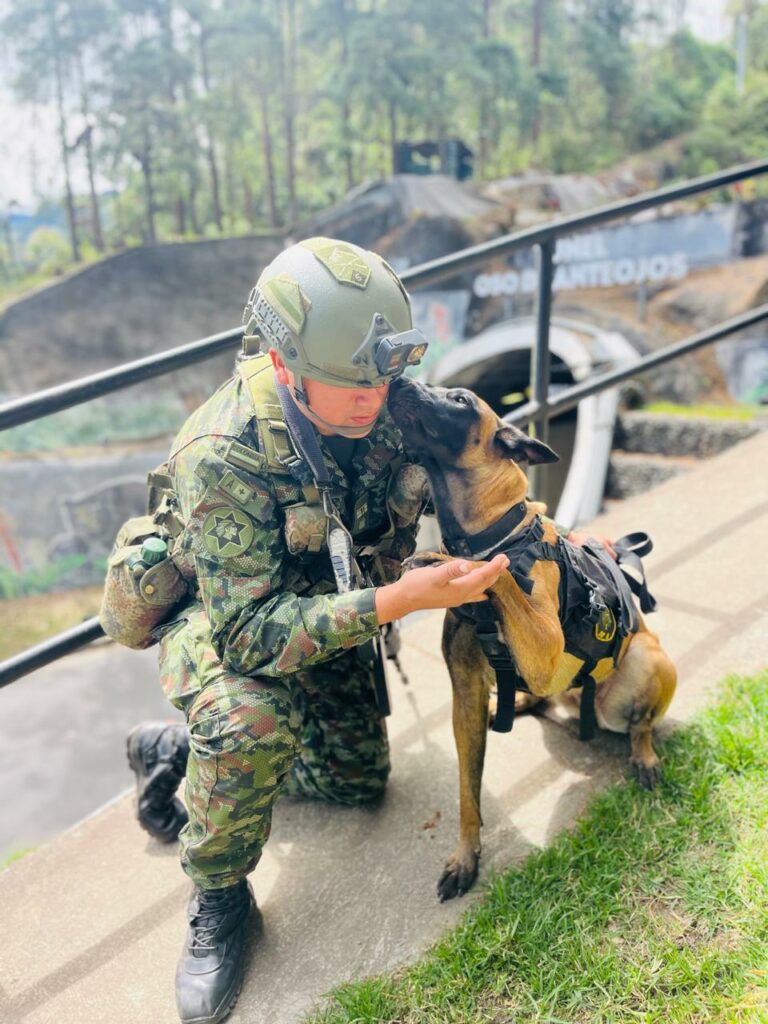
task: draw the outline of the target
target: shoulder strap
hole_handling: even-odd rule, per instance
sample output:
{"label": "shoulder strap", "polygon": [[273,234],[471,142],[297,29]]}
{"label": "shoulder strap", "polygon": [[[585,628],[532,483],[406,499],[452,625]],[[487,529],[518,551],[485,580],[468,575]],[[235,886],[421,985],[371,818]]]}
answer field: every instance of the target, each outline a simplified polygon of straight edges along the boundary
{"label": "shoulder strap", "polygon": [[303,461],[294,446],[276,390],[277,386],[270,361],[264,356],[243,361],[239,365],[239,373],[252,398],[261,447],[270,473],[280,475],[290,475],[301,487],[306,505],[317,506],[321,504],[319,494],[314,484],[308,480],[297,480],[291,471]]}

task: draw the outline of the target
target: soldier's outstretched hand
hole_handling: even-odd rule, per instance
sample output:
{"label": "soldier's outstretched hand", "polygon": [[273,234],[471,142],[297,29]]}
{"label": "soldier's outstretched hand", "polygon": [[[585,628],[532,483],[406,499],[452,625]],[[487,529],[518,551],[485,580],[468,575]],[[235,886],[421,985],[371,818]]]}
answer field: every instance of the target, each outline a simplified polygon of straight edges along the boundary
{"label": "soldier's outstretched hand", "polygon": [[462,559],[450,559],[432,565],[409,569],[397,582],[378,589],[376,593],[376,608],[378,621],[383,624],[416,610],[450,608],[469,603],[486,600],[485,591],[495,583],[501,573],[507,568],[509,561],[504,554],[498,554],[491,561],[474,564]]}

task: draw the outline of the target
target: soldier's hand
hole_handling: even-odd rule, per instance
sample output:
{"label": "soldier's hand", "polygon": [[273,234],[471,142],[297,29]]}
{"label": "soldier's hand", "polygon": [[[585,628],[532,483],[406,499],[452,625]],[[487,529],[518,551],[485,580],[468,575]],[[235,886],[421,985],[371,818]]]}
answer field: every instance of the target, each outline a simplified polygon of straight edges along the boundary
{"label": "soldier's hand", "polygon": [[501,553],[488,562],[472,564],[463,559],[453,559],[434,566],[426,566],[409,570],[395,583],[376,590],[376,608],[378,621],[383,624],[416,610],[450,608],[464,604],[486,600],[485,591],[492,586],[509,564],[508,558]]}

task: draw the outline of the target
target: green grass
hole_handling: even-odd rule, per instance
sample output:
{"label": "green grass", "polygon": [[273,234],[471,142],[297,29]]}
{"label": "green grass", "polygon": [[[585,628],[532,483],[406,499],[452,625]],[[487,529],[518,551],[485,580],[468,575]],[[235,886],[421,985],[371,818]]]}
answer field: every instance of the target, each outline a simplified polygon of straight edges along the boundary
{"label": "green grass", "polygon": [[767,407],[745,403],[737,403],[725,405],[703,404],[684,405],[663,401],[657,401],[644,406],[641,411],[660,414],[687,417],[702,417],[714,419],[747,420],[753,420],[759,413],[765,413]]}
{"label": "green grass", "polygon": [[20,860],[36,848],[33,846],[13,850],[0,860],[0,870],[4,870]]}
{"label": "green grass", "polygon": [[484,900],[465,915],[461,924],[412,968],[337,989],[324,1009],[311,1019],[318,1024],[385,1022],[404,1024],[623,1024],[767,1024],[768,1015],[768,671],[753,679],[727,679],[720,704],[663,743],[664,783],[650,794],[631,783],[613,787],[595,800],[577,827],[515,869],[489,880]]}

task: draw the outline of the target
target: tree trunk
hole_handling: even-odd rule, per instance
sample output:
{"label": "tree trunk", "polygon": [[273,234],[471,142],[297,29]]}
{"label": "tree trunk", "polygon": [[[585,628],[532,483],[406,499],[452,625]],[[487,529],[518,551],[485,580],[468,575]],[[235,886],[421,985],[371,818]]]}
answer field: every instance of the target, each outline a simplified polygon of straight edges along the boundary
{"label": "tree trunk", "polygon": [[286,147],[286,163],[288,202],[288,222],[292,228],[297,220],[295,156],[295,65],[296,61],[295,0],[285,0],[284,93],[284,120]]}
{"label": "tree trunk", "polygon": [[[488,147],[490,112],[490,101],[486,90],[484,86],[480,89],[479,110],[478,153],[478,161],[477,170],[479,180],[484,178],[488,161]],[[491,38],[490,12],[491,13],[492,0],[482,0],[482,37],[485,42]]]}
{"label": "tree trunk", "polygon": [[61,60],[61,47],[57,25],[54,4],[49,2],[48,9],[51,42],[53,50],[53,58],[60,147],[65,179],[65,192],[67,213],[73,258],[75,262],[80,262],[80,252],[74,200],[71,182],[69,159],[69,148],[67,142],[67,127],[63,99],[63,72]]}
{"label": "tree trunk", "polygon": [[259,93],[262,133],[262,139],[264,159],[266,173],[267,197],[270,224],[271,228],[277,228],[279,224],[276,197],[276,190],[274,170],[273,148],[271,130],[269,119],[269,106],[265,88],[260,88]]}
{"label": "tree trunk", "polygon": [[243,180],[244,212],[245,218],[252,229],[256,228],[257,221],[254,195],[253,190],[248,180],[244,178]]}
{"label": "tree trunk", "polygon": [[92,129],[90,118],[90,106],[83,65],[82,53],[78,47],[76,58],[76,64],[78,76],[81,105],[81,110],[86,127],[84,140],[89,189],[92,229],[94,244],[98,252],[103,252],[105,248],[101,221],[99,204],[95,186],[95,164],[93,148]]}
{"label": "tree trunk", "polygon": [[145,210],[147,229],[147,243],[152,244],[156,242],[155,219],[155,204],[151,144],[147,129],[145,124],[144,133],[144,144],[142,152],[138,157],[144,182],[145,198]]}
{"label": "tree trunk", "polygon": [[390,173],[394,175],[396,173],[397,161],[397,145],[398,141],[397,122],[397,108],[395,102],[391,101],[388,106],[389,120],[389,136],[391,159],[391,169]]}
{"label": "tree trunk", "polygon": [[[532,36],[531,67],[537,69],[541,62],[541,48],[544,18],[544,11],[546,0],[533,0],[532,21]],[[533,143],[538,141],[541,129],[540,107],[537,89],[535,108],[531,134]]]}
{"label": "tree trunk", "polygon": [[[353,186],[354,180],[353,157],[351,143],[351,128],[350,124],[351,113],[349,104],[345,93],[341,106],[342,149],[345,169],[346,187],[348,192]],[[346,0],[338,0],[338,20],[341,36],[341,65],[346,73],[348,63],[347,18],[347,7]]]}
{"label": "tree trunk", "polygon": [[[213,134],[210,123],[206,123],[206,130],[207,143],[206,148],[206,155],[209,167],[211,180],[211,196],[213,204],[214,220],[220,233],[223,229],[222,214],[218,165],[216,155]],[[201,28],[199,39],[199,46],[201,65],[201,71],[205,95],[208,96],[210,92],[210,80],[207,49],[207,36],[205,30]]]}

